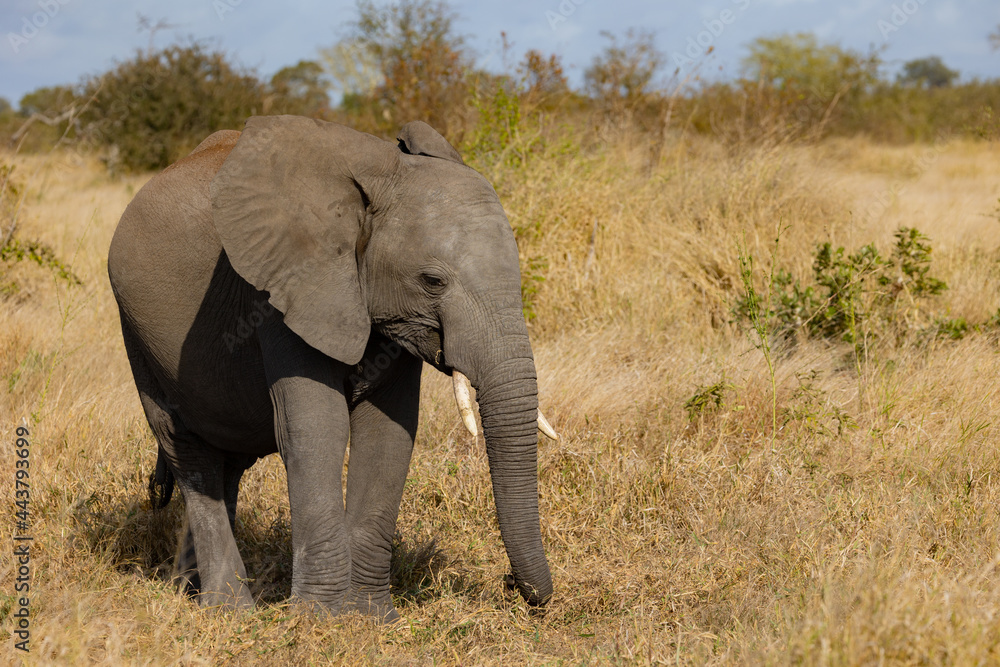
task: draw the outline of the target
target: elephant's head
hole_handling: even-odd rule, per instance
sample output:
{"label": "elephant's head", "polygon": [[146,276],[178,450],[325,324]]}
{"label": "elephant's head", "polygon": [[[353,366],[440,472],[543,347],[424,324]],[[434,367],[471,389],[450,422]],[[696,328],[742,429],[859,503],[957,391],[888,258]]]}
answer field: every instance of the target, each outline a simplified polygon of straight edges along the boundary
{"label": "elephant's head", "polygon": [[552,584],[541,541],[537,501],[537,396],[535,368],[521,306],[518,252],[512,231],[495,191],[479,173],[463,164],[461,157],[445,139],[424,123],[410,123],[401,130],[398,145],[334,124],[297,117],[253,117],[211,185],[213,215],[226,252],[235,270],[255,287],[268,292],[271,303],[283,313],[285,323],[312,346],[349,366],[360,362],[372,327],[442,372],[466,375],[477,390],[501,532],[519,591],[531,603],[542,604],[551,596]]}

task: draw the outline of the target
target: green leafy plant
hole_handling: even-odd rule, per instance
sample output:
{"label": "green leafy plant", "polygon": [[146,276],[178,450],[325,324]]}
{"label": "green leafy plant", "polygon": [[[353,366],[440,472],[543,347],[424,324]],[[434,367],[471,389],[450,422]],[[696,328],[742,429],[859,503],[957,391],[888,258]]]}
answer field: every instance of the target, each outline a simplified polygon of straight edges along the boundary
{"label": "green leafy plant", "polygon": [[480,116],[473,137],[466,152],[474,162],[495,163],[499,161],[508,166],[516,167],[521,164],[523,157],[520,152],[513,150],[519,137],[521,114],[520,98],[511,81],[504,77],[497,77],[488,85],[475,91],[472,98],[472,104]]}
{"label": "green leafy plant", "polygon": [[947,289],[946,283],[929,275],[932,248],[927,237],[914,228],[903,227],[895,232],[896,242],[893,253],[893,258],[887,266],[898,271],[898,276],[894,279],[889,276],[879,276],[879,282],[883,285],[894,285],[898,289],[907,291],[914,298],[937,295]]}
{"label": "green leafy plant", "polygon": [[866,314],[862,301],[869,278],[877,274],[885,265],[885,261],[873,244],[864,246],[856,252],[845,256],[844,247],[833,248],[828,241],[818,247],[813,267],[814,278],[818,286],[825,291],[820,300],[819,308],[812,317],[806,320],[811,330],[821,337],[830,338],[839,337],[849,343],[857,343],[860,325]]}
{"label": "green leafy plant", "polygon": [[771,270],[768,276],[766,292],[762,294],[757,291],[755,284],[754,257],[747,249],[745,236],[742,244],[737,243],[737,251],[741,284],[743,289],[741,300],[746,316],[752,328],[747,332],[751,342],[763,355],[767,367],[771,391],[771,451],[775,452],[775,440],[777,433],[777,388],[775,368],[775,361],[773,357],[771,342],[773,311],[770,305],[774,296],[775,270],[781,231],[780,224],[775,239],[772,254]]}
{"label": "green leafy plant", "polygon": [[25,261],[31,262],[54,273],[57,277],[68,284],[81,285],[82,282],[72,269],[58,258],[51,247],[36,240],[27,240],[16,238],[12,238],[0,248],[0,263],[9,264]]}
{"label": "green leafy plant", "polygon": [[[804,284],[785,269],[773,268],[768,286],[770,297],[762,300],[756,290],[752,291],[746,286],[736,298],[733,311],[739,321],[749,321],[753,330],[768,329],[781,341],[792,342],[799,336],[843,341],[853,344],[859,356],[867,339],[899,338],[929,322],[926,301],[948,289],[946,283],[930,274],[932,248],[927,237],[914,228],[903,227],[895,232],[895,243],[890,257],[883,256],[874,244],[868,244],[851,253],[828,242],[817,245],[812,270],[812,284]],[[940,317],[933,326],[950,337],[963,335],[969,326],[952,319],[946,327]],[[745,283],[748,269],[741,257],[739,270]]]}
{"label": "green leafy plant", "polygon": [[9,278],[9,273],[15,265],[25,262],[31,263],[50,271],[59,279],[70,285],[79,285],[83,283],[69,266],[57,257],[53,249],[42,241],[18,237],[18,217],[23,196],[22,188],[12,177],[14,168],[9,165],[0,164],[0,297],[10,297],[20,292],[21,288],[18,282]]}
{"label": "green leafy plant", "polygon": [[726,393],[735,387],[731,383],[727,382],[724,377],[717,382],[703,386],[699,386],[694,394],[685,402],[684,407],[688,414],[689,420],[694,421],[700,416],[718,410],[723,406]]}
{"label": "green leafy plant", "polygon": [[959,340],[963,338],[970,332],[971,328],[965,317],[951,318],[946,318],[942,317],[935,319],[932,330],[936,337],[954,340]]}
{"label": "green leafy plant", "polygon": [[90,101],[81,119],[84,136],[92,142],[109,148],[109,167],[119,166],[132,170],[161,169],[183,156],[214,131],[222,129],[241,129],[247,116],[263,110],[265,88],[255,75],[232,64],[222,52],[212,52],[197,43],[190,46],[171,46],[153,53],[138,52],[132,59],[119,63],[114,69],[87,82],[82,95]]}
{"label": "green leafy plant", "polygon": [[819,435],[829,437],[835,435],[840,438],[846,430],[858,428],[856,422],[851,415],[839,407],[830,403],[825,391],[816,385],[821,375],[819,371],[813,369],[795,375],[798,385],[789,398],[787,406],[782,410],[782,426],[797,422],[806,434],[812,437]]}

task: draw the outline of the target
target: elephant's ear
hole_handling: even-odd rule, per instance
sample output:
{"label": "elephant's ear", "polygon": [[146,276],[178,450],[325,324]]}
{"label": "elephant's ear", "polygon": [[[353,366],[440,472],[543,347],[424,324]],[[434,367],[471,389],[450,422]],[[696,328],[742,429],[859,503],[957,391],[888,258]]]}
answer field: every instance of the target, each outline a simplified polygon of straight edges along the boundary
{"label": "elephant's ear", "polygon": [[422,155],[451,160],[464,165],[462,157],[454,147],[441,135],[425,122],[419,121],[412,121],[403,126],[397,137],[399,147],[403,152],[414,155]]}
{"label": "elephant's ear", "polygon": [[258,289],[268,291],[270,303],[283,314],[285,323],[308,344],[343,363],[354,364],[362,358],[370,330],[370,322],[359,279],[356,250],[370,195],[398,164],[399,154],[392,144],[336,124],[290,116],[252,117],[211,184],[210,193],[214,222],[234,271]]}

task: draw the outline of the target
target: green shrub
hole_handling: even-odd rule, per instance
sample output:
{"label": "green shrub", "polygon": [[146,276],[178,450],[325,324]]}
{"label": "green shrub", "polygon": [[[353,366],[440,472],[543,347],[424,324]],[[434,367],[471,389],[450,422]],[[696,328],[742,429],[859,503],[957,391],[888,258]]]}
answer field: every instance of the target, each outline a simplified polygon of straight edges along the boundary
{"label": "green shrub", "polygon": [[673,117],[699,132],[715,135],[734,143],[837,136],[864,135],[880,141],[932,141],[952,135],[993,138],[999,135],[995,118],[1000,106],[1000,80],[974,81],[958,85],[951,83],[959,75],[934,57],[909,61],[896,81],[889,81],[882,72],[884,64],[878,51],[863,53],[820,42],[812,35],[806,33],[763,38],[753,41],[743,63],[745,75],[733,81],[705,83],[677,98]]}
{"label": "green shrub", "polygon": [[684,408],[688,415],[689,421],[695,421],[701,416],[718,410],[724,406],[726,393],[735,388],[733,384],[726,381],[724,377],[717,382],[698,387],[695,392],[684,404]]}
{"label": "green shrub", "polygon": [[843,341],[857,345],[868,339],[899,341],[910,333],[924,329],[952,338],[961,337],[969,328],[964,321],[931,318],[927,310],[927,300],[947,290],[947,284],[930,274],[932,249],[928,238],[913,228],[902,227],[894,233],[896,239],[890,258],[883,257],[874,244],[868,244],[851,253],[828,242],[817,245],[812,269],[812,284],[804,285],[787,270],[775,267],[767,294],[762,294],[750,283],[736,300],[733,311],[738,321],[749,322],[757,329],[762,328],[784,342],[793,342],[799,336]]}
{"label": "green shrub", "polygon": [[264,114],[288,114],[315,117],[328,110],[330,102],[327,90],[327,82],[323,79],[323,67],[315,61],[300,60],[296,65],[282,68],[271,77],[264,102]]}
{"label": "green shrub", "polygon": [[584,72],[585,87],[599,107],[615,119],[634,112],[647,104],[654,95],[656,77],[665,62],[663,54],[657,50],[653,32],[629,29],[622,41],[613,34],[603,30],[601,35],[610,42],[601,53],[595,56],[590,66]]}
{"label": "green shrub", "polygon": [[500,161],[509,166],[516,166],[520,163],[521,155],[516,151],[512,150],[519,135],[521,119],[521,107],[519,95],[512,82],[504,77],[487,77],[487,85],[480,86],[474,92],[471,102],[478,115],[478,121],[472,132],[471,139],[464,151],[471,163],[491,163]]}
{"label": "green shrub", "polygon": [[138,53],[112,70],[87,82],[83,92],[89,103],[82,119],[85,137],[94,143],[111,148],[111,166],[120,166],[131,170],[162,169],[187,153],[212,132],[223,129],[241,129],[246,118],[262,109],[264,88],[255,76],[232,65],[222,53],[208,51],[199,44],[184,47],[175,45],[154,53]]}
{"label": "green shrub", "polygon": [[26,262],[50,271],[59,279],[70,285],[79,285],[83,283],[70,267],[57,257],[54,251],[49,245],[33,239],[24,239],[18,236],[18,218],[23,200],[23,190],[12,177],[14,167],[0,163],[0,297],[12,297],[21,291],[21,285],[10,277],[11,270],[17,265]]}

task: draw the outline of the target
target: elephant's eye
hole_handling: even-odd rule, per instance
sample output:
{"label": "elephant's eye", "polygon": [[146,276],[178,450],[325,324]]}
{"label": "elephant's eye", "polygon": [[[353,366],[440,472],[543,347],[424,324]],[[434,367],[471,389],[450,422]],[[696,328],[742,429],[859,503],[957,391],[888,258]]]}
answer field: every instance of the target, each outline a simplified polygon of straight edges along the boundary
{"label": "elephant's eye", "polygon": [[443,289],[448,284],[445,278],[441,276],[432,274],[425,273],[421,275],[422,282],[429,288],[436,291]]}

